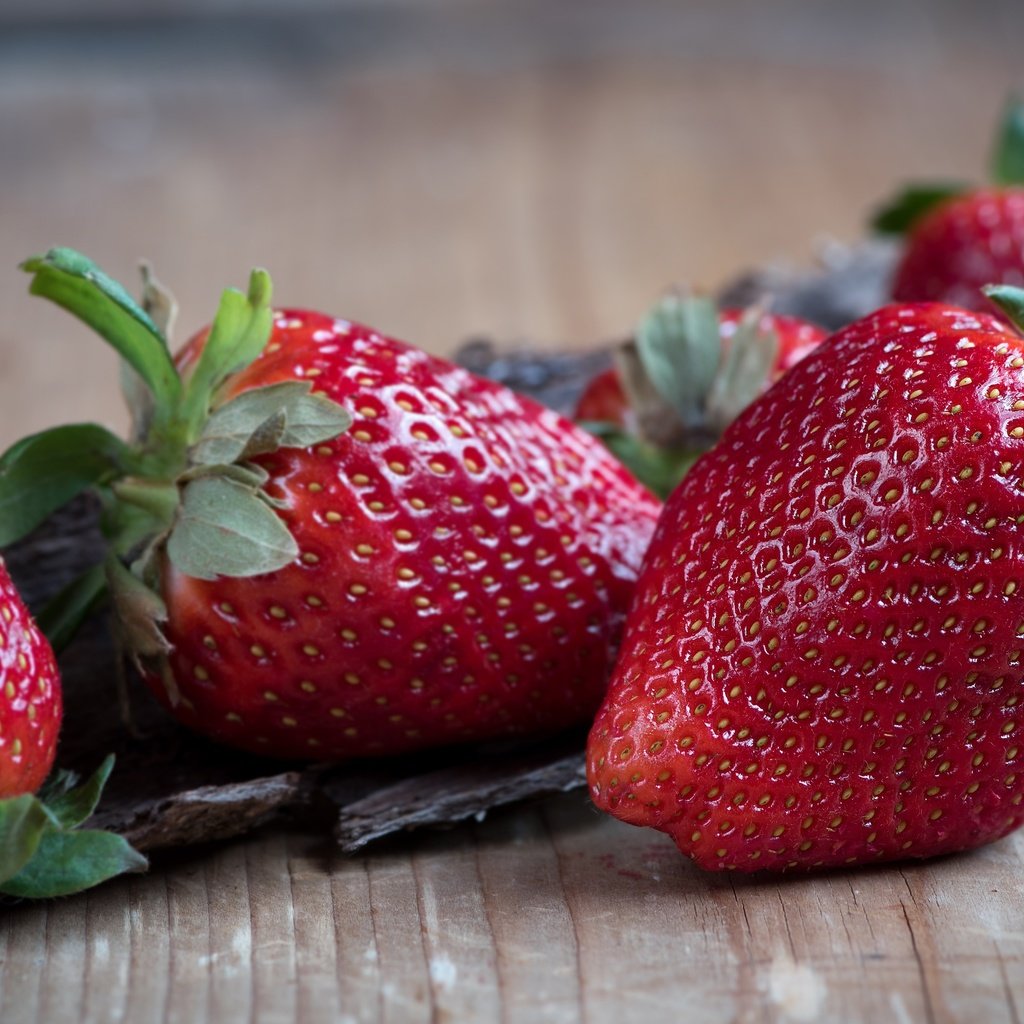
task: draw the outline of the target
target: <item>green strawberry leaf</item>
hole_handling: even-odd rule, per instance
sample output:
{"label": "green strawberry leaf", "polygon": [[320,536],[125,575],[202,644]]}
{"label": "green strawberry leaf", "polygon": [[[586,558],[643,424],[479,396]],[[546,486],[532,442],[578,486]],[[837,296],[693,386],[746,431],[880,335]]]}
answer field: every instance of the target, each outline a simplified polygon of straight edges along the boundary
{"label": "green strawberry leaf", "polygon": [[69,248],[55,248],[43,255],[30,258],[22,263],[22,269],[33,275],[30,292],[48,299],[63,307],[99,333],[135,371],[152,391],[158,406],[170,409],[181,393],[181,383],[173,363],[164,338],[150,317],[140,308],[123,287],[83,255]]}
{"label": "green strawberry leaf", "polygon": [[46,807],[63,828],[72,829],[86,821],[94,812],[106,783],[114,766],[115,759],[113,755],[108,755],[97,770],[86,783],[76,788],[67,788],[62,792],[52,792],[46,799]]}
{"label": "green strawberry leaf", "polygon": [[761,393],[770,377],[779,351],[779,339],[776,332],[761,330],[759,324],[764,309],[755,305],[746,311],[734,332],[725,361],[713,382],[707,397],[707,418],[713,434],[718,435]]}
{"label": "green strawberry leaf", "polygon": [[270,277],[265,270],[255,269],[251,274],[248,293],[244,294],[235,289],[226,289],[222,295],[221,302],[199,360],[189,380],[184,413],[190,437],[203,425],[209,412],[216,391],[228,376],[247,366],[260,354],[270,338],[273,325],[273,312],[270,306],[272,290]]}
{"label": "green strawberry leaf", "polygon": [[62,797],[76,787],[80,780],[78,774],[72,770],[62,769],[54,769],[36,793],[37,799],[47,806],[51,801]]}
{"label": "green strawberry leaf", "polygon": [[685,427],[689,429],[701,426],[706,395],[720,363],[721,349],[718,311],[711,298],[668,296],[662,300],[646,315],[637,329],[636,344],[640,361],[651,384],[664,401],[675,409]]}
{"label": "green strawberry leaf", "polygon": [[191,454],[193,462],[204,465],[228,464],[283,447],[307,447],[333,438],[348,429],[352,421],[350,414],[340,405],[325,397],[311,394],[310,382],[287,381],[242,393],[213,412]]}
{"label": "green strawberry leaf", "polygon": [[32,794],[0,800],[0,885],[18,874],[36,852],[46,830],[53,826],[53,820],[44,807]]}
{"label": "green strawberry leaf", "polygon": [[144,871],[149,866],[146,858],[139,853],[121,835],[95,830],[76,831],[49,831],[44,833],[33,856],[17,874],[0,884],[0,892],[17,897],[38,899],[58,897],[82,891],[123,873]]}
{"label": "green strawberry leaf", "polygon": [[[195,479],[214,476],[222,476],[234,480],[252,490],[260,491],[270,478],[270,474],[264,467],[252,462],[238,462],[225,464],[221,463],[195,465],[179,477],[179,484],[184,484]],[[261,492],[261,496],[264,500],[277,507],[265,492]]]}
{"label": "green strawberry leaf", "polygon": [[906,234],[922,217],[941,202],[962,194],[968,190],[969,186],[957,183],[933,183],[908,186],[890,201],[877,210],[871,221],[872,228],[880,234],[901,235]]}
{"label": "green strawberry leaf", "polygon": [[113,624],[115,635],[123,650],[129,652],[136,666],[156,667],[164,680],[172,705],[176,705],[180,699],[180,693],[169,670],[167,659],[171,646],[163,631],[163,625],[167,620],[167,608],[161,596],[144,581],[149,578],[156,546],[155,542],[130,569],[115,557],[109,557],[105,565],[109,590],[114,609]]}
{"label": "green strawberry leaf", "polygon": [[1011,285],[1000,284],[983,286],[982,290],[989,300],[1002,311],[1018,330],[1024,333],[1024,289]]}
{"label": "green strawberry leaf", "polygon": [[36,795],[29,794],[0,801],[0,893],[22,898],[47,898],[75,893],[125,872],[146,870],[147,862],[122,836],[93,830],[75,831],[94,811],[115,762],[111,754],[85,784],[75,788],[76,778],[73,772],[56,771]]}
{"label": "green strawberry leaf", "polygon": [[62,651],[73,638],[79,627],[97,606],[106,589],[106,575],[103,565],[97,565],[86,571],[62,589],[45,607],[37,617],[37,623],[47,637],[55,651]]}
{"label": "green strawberry leaf", "polygon": [[80,492],[121,474],[134,458],[131,450],[121,440],[101,426],[86,423],[62,426],[29,436],[13,445],[0,459],[0,547],[9,544],[23,537]]}
{"label": "green strawberry leaf", "polygon": [[1004,109],[991,162],[991,178],[994,183],[1000,185],[1024,185],[1024,102],[1018,97],[1014,96],[1009,99]]}
{"label": "green strawberry leaf", "polygon": [[211,580],[220,576],[245,577],[276,571],[293,561],[298,556],[298,546],[286,525],[254,489],[230,478],[217,476],[194,479],[184,487],[178,518],[167,542],[167,553],[172,563],[182,572],[195,578]]}
{"label": "green strawberry leaf", "polygon": [[667,449],[651,444],[611,423],[600,421],[585,421],[577,424],[600,439],[613,455],[643,484],[655,495],[663,499],[673,491],[702,452],[676,448]]}

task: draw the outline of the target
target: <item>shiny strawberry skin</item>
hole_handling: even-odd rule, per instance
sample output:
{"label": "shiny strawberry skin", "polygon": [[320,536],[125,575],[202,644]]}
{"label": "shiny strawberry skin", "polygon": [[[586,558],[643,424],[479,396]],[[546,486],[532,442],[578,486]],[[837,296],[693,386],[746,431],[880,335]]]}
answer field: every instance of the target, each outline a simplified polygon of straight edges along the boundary
{"label": "shiny strawberry skin", "polygon": [[978,846],[1007,834],[1024,821],[1024,750],[1021,706],[1024,638],[1024,341],[990,316],[930,304],[888,307],[836,334],[740,416],[669,499],[644,564],[609,692],[587,744],[589,782],[596,805],[627,821],[664,830],[703,868],[742,870],[805,868],[934,855]]}
{"label": "shiny strawberry skin", "polygon": [[[178,699],[154,678],[152,688],[182,721],[221,741],[278,756],[330,758],[391,753],[455,742],[551,732],[589,719],[602,697],[632,588],[660,506],[589,435],[528,399],[364,327],[301,310],[279,313],[264,354],[230,383],[230,393],[292,379],[307,380],[353,413],[354,425],[334,441],[309,450],[285,449],[261,459],[301,553],[296,562],[269,576],[203,582],[166,568],[163,587]],[[203,344],[200,336],[187,347],[180,362],[186,369]]]}
{"label": "shiny strawberry skin", "polygon": [[59,673],[51,646],[32,619],[0,559],[0,799],[35,792],[46,778],[54,762],[62,714],[62,696]]}
{"label": "shiny strawberry skin", "polygon": [[[631,410],[617,371],[613,368],[594,375],[578,401],[573,418],[581,422],[607,422],[628,430],[635,430],[635,417]],[[816,325],[799,318],[765,312],[759,322],[762,331],[775,333],[779,341],[779,350],[770,380],[765,382],[766,388],[807,355],[827,337],[827,332]],[[728,308],[721,311],[719,315],[723,344],[728,342],[745,314],[745,310]]]}
{"label": "shiny strawberry skin", "polygon": [[894,277],[893,298],[905,302],[940,301],[975,310],[993,312],[992,308],[980,290],[986,284],[1024,285],[1024,188],[982,188],[941,203],[910,230],[903,256]]}

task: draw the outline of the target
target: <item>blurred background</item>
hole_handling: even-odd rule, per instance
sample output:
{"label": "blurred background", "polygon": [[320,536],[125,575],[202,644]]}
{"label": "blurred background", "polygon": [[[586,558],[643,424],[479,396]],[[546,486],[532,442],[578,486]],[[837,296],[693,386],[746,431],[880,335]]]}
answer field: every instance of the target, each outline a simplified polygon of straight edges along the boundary
{"label": "blurred background", "polygon": [[1019,84],[1024,7],[1019,1],[869,0],[843,4],[809,0],[682,2],[662,0],[146,0],[0,0],[0,446],[53,422],[90,418],[122,426],[113,357],[66,315],[26,295],[18,260],[56,243],[79,247],[125,283],[135,283],[139,257],[148,257],[181,302],[178,341],[211,317],[224,285],[244,283],[251,264],[266,265],[274,275],[277,301],[360,320],[441,354],[478,335],[552,349],[586,347],[627,332],[648,303],[673,282],[715,287],[743,268],[769,261],[808,265],[822,239],[856,240],[873,206],[906,177],[979,179],[1004,95]]}

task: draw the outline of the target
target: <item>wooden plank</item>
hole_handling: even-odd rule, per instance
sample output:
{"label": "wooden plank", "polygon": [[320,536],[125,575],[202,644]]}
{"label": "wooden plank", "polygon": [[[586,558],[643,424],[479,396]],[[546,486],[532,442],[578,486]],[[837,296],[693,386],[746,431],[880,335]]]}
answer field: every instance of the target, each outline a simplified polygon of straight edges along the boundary
{"label": "wooden plank", "polygon": [[533,808],[513,814],[496,814],[476,829],[476,854],[480,884],[496,954],[498,975],[504,1015],[509,1024],[571,1024],[579,1019],[581,990],[578,943],[574,921],[565,899],[561,866],[542,813]]}
{"label": "wooden plank", "polygon": [[548,799],[533,809],[503,810],[487,821],[435,835],[420,835],[350,858],[331,856],[314,837],[280,832],[225,846],[205,860],[187,859],[145,879],[120,880],[86,899],[7,910],[3,931],[0,1017],[7,1022],[86,1020],[261,1022],[496,1020],[563,1023],[674,1019],[682,1004],[693,1021],[953,1022],[973,1018],[994,1024],[1019,1024],[1024,985],[1024,836],[975,853],[931,863],[778,879],[704,874],[688,863],[665,837],[600,817],[578,792]]}
{"label": "wooden plank", "polygon": [[210,982],[210,1001],[204,1019],[209,1021],[228,1020],[234,1015],[241,1020],[251,1020],[253,1015],[254,989],[252,980],[253,948],[252,895],[247,863],[247,848],[237,844],[224,846],[212,852],[205,865],[205,884],[209,911],[209,948],[206,953]]}

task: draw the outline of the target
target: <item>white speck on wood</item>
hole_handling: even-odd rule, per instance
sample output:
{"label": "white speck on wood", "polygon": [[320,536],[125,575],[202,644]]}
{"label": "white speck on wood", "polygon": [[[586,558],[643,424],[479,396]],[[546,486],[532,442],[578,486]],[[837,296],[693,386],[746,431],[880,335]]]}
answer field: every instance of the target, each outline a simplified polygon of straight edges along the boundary
{"label": "white speck on wood", "polygon": [[805,1022],[819,1019],[827,994],[827,987],[823,978],[809,965],[795,962],[785,953],[775,955],[770,965],[768,976],[768,994],[770,999],[780,1010],[784,1017],[794,1021]]}
{"label": "white speck on wood", "polygon": [[429,970],[431,979],[440,989],[450,990],[454,987],[458,974],[457,967],[450,957],[445,954],[441,954],[430,959]]}

